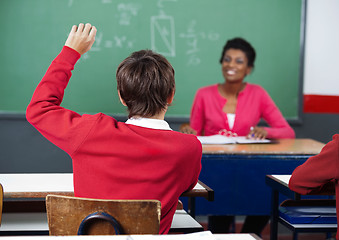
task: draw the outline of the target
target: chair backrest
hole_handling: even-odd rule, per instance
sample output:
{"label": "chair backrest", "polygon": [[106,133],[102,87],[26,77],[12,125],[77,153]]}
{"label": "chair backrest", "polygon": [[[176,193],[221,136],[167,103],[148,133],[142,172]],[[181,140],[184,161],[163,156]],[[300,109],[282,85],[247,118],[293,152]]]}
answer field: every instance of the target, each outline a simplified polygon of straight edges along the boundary
{"label": "chair backrest", "polygon": [[3,188],[1,184],[0,185],[0,226],[1,224],[2,217],[3,203],[3,196],[4,198],[3,193]]}
{"label": "chair backrest", "polygon": [[[123,234],[159,234],[160,219],[161,211],[161,203],[157,200],[105,200],[62,196],[60,195],[47,195],[46,200],[46,206],[48,221],[50,235],[77,235],[80,225],[88,215],[99,212],[109,216],[109,218],[113,217],[117,221],[121,228]],[[85,234],[92,235],[112,235],[116,233],[111,223],[104,220],[97,219],[89,224],[86,224],[88,228]]]}

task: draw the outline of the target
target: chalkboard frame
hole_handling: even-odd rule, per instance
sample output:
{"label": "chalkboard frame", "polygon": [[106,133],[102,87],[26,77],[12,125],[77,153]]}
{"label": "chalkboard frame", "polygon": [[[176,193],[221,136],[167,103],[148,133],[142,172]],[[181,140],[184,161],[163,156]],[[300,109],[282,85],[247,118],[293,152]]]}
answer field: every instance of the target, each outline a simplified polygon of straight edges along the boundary
{"label": "chalkboard frame", "polygon": [[[300,42],[299,63],[300,61],[299,68],[299,76],[298,103],[297,116],[291,118],[287,117],[288,122],[293,125],[297,124],[298,125],[302,124],[302,119],[303,113],[302,109],[303,103],[303,88],[304,66],[304,60],[305,54],[304,56],[305,46],[305,38],[306,18],[307,0],[301,0],[301,8],[300,31]],[[14,120],[25,119],[25,112],[16,112],[2,111],[0,108],[0,119],[12,119]],[[184,122],[189,120],[189,116],[170,116],[172,115],[166,117],[166,120],[170,122],[177,123]],[[127,114],[123,114],[119,113],[120,114],[108,114],[119,119],[124,120]]]}

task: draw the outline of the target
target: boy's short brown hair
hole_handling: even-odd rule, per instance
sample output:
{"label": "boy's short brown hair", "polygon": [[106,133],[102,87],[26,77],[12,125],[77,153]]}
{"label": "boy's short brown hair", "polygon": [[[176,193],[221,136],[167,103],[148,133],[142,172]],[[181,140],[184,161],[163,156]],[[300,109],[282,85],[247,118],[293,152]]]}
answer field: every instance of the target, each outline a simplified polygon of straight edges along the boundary
{"label": "boy's short brown hair", "polygon": [[175,88],[174,69],[165,57],[150,50],[143,50],[132,53],[131,55],[121,62],[116,71],[117,88],[123,101],[126,103],[129,113],[128,117],[130,118],[134,116],[145,117],[152,117],[167,107],[169,97],[174,94]]}

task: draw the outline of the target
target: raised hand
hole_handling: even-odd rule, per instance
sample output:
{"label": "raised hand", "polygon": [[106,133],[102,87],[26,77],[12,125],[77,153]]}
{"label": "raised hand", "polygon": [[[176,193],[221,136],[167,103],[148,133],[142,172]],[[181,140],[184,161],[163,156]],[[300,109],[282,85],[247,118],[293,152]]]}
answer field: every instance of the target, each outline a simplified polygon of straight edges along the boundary
{"label": "raised hand", "polygon": [[95,40],[95,38],[97,30],[95,27],[88,23],[85,25],[81,23],[77,26],[78,25],[73,25],[70,33],[66,41],[65,46],[67,46],[73,49],[82,55],[83,54],[90,50]]}

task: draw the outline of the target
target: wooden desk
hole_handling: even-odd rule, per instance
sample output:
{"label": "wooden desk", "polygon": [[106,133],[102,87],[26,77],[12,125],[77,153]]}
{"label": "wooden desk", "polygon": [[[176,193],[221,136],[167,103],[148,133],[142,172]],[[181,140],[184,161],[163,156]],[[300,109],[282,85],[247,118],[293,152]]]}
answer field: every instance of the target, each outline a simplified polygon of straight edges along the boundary
{"label": "wooden desk", "polygon": [[[58,194],[68,196],[74,196],[73,183],[73,173],[25,173],[21,174],[0,174],[0,182],[3,186],[4,190],[4,199],[27,198],[45,198],[49,194]],[[182,196],[187,197],[202,197],[210,201],[213,201],[214,195],[214,191],[205,184],[199,181],[193,190],[183,193]]]}
{"label": "wooden desk", "polygon": [[[299,200],[301,199],[301,195],[289,189],[288,185],[291,175],[266,175],[266,183],[272,190],[271,212],[270,239],[273,240],[277,240],[278,234],[279,209],[279,203],[281,202],[279,198],[280,193],[286,196],[290,199]],[[332,229],[336,229],[338,224],[313,224],[312,227],[314,230],[327,228]],[[295,228],[303,228],[303,224],[295,224]],[[323,195],[328,195],[328,193],[323,193]]]}
{"label": "wooden desk", "polygon": [[323,143],[310,139],[285,139],[269,144],[242,144],[220,145],[203,145],[202,170],[199,179],[204,182],[208,182],[208,184],[215,192],[215,198],[213,203],[201,201],[197,198],[197,215],[270,215],[271,191],[269,187],[265,184],[265,178],[267,174],[291,174],[295,168],[305,162],[311,156],[319,153],[324,145]]}
{"label": "wooden desk", "polygon": [[322,147],[326,144],[310,139],[279,139],[276,143],[264,144],[236,144],[214,145],[203,145],[203,154],[219,154],[226,155],[224,154],[237,155],[253,155],[257,154],[262,155],[314,155],[319,153]]}
{"label": "wooden desk", "polygon": [[[73,185],[73,173],[38,173],[36,174],[28,173],[26,174],[0,174],[0,182],[3,186],[4,190],[4,200],[24,198],[27,199],[42,199],[43,202],[45,198],[48,194],[58,194],[68,196],[74,196]],[[206,199],[209,201],[214,201],[214,191],[206,185],[200,181],[199,181],[193,190],[183,193],[182,197],[189,197],[188,212],[192,217],[195,217],[195,197],[201,197]]]}

